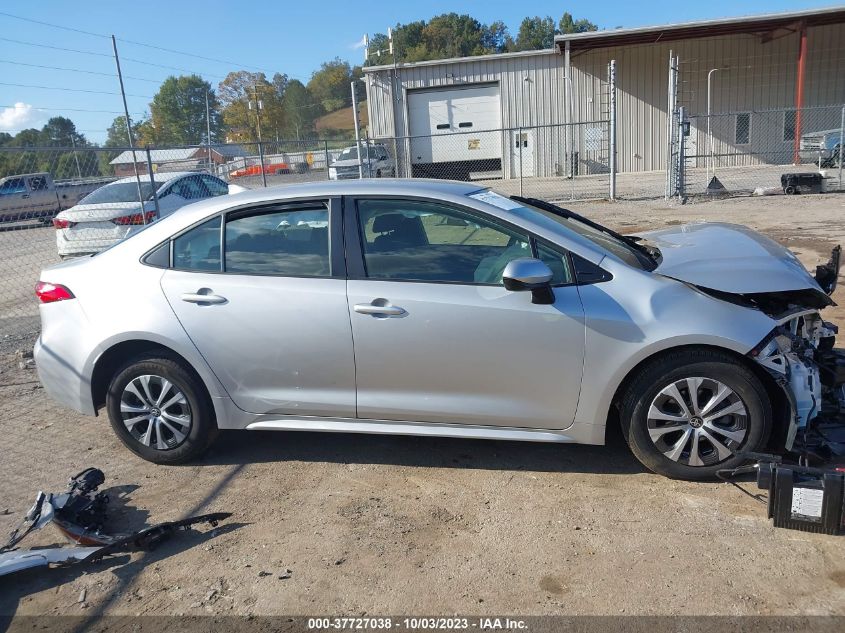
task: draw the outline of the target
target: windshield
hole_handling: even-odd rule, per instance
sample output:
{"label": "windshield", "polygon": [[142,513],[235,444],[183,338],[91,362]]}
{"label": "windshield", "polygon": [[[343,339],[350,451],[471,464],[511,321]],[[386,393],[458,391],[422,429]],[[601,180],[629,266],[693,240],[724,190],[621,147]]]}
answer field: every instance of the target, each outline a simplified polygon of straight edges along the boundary
{"label": "windshield", "polygon": [[569,211],[541,201],[531,204],[526,199],[508,198],[488,189],[468,195],[474,198],[493,205],[541,225],[545,225],[552,230],[561,226],[589,240],[604,250],[614,255],[630,266],[645,270],[653,270],[655,266],[643,249],[634,243],[616,236],[609,229],[597,228],[576,217],[569,217]]}
{"label": "windshield", "polygon": [[[343,150],[341,154],[339,155],[338,160],[343,160],[358,159],[358,154],[355,147],[351,147]],[[377,156],[374,148],[361,147],[361,156],[365,159]]]}
{"label": "windshield", "polygon": [[[81,200],[79,204],[94,204],[138,202],[138,187],[137,182],[116,182],[104,186],[97,189]],[[152,198],[152,187],[150,181],[141,180],[141,194],[144,200],[148,200]],[[156,189],[160,187],[161,183],[155,183]]]}

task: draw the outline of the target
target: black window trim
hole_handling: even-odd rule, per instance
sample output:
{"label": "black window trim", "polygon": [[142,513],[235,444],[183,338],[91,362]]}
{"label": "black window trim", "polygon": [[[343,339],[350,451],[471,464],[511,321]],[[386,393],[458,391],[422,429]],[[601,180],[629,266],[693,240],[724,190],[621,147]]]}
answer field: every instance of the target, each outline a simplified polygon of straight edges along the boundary
{"label": "black window trim", "polygon": [[[303,196],[256,204],[250,204],[220,211],[197,221],[161,241],[142,255],[140,261],[143,265],[159,268],[145,260],[166,242],[169,242],[169,263],[166,269],[182,272],[205,274],[216,274],[234,276],[246,276],[315,279],[346,279],[347,275],[342,220],[342,201],[340,196]],[[326,204],[329,216],[329,275],[324,276],[304,275],[284,275],[276,273],[258,273],[228,272],[224,271],[225,261],[225,225],[229,216],[250,214],[264,210],[268,213],[279,211],[281,207],[297,206],[308,204]],[[175,240],[201,225],[218,217],[221,219],[220,238],[220,270],[200,270],[175,267],[173,249]]]}
{"label": "black window trim", "polygon": [[576,276],[570,251],[543,238],[537,236],[523,227],[508,221],[461,204],[429,197],[406,195],[374,195],[363,195],[343,196],[343,221],[348,281],[368,281],[425,284],[460,285],[465,286],[502,287],[502,283],[494,284],[488,283],[402,279],[392,279],[368,277],[366,271],[363,242],[364,237],[360,229],[358,200],[402,200],[440,204],[492,224],[494,226],[499,225],[508,230],[525,236],[529,241],[532,257],[538,258],[537,241],[557,252],[565,251],[572,279],[571,283],[553,284],[553,288],[579,285]]}

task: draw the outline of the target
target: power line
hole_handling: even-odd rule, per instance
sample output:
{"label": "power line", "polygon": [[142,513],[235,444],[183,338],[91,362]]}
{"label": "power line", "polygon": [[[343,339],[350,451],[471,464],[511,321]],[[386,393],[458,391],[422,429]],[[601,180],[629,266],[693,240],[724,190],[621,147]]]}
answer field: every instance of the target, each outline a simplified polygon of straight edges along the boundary
{"label": "power line", "polygon": [[[60,47],[39,43],[0,37],[0,41],[4,41],[24,45],[61,51],[108,58],[112,59],[114,55],[91,51]],[[128,57],[122,57],[123,60],[145,65],[203,76],[215,79],[221,79],[222,76],[199,72],[184,68],[164,65]]]}
{"label": "power line", "polygon": [[[56,70],[68,72],[73,72],[110,77],[116,76],[112,73],[92,71],[81,69],[54,66],[40,65],[17,61],[0,59],[0,63],[37,68],[52,70]],[[141,81],[160,84],[160,80],[151,79],[127,76],[125,74],[125,78]]]}
{"label": "power line", "polygon": [[[209,57],[175,49],[172,49],[151,44],[122,38],[117,38],[119,41],[156,50],[195,58],[210,62],[248,69],[250,68],[268,73],[276,72],[265,68],[252,65],[243,64],[229,60]],[[83,34],[95,37],[104,38],[108,39],[110,36],[105,34],[97,33],[37,20],[4,12],[0,12],[2,16],[33,23],[49,27]],[[148,62],[138,62],[141,63],[150,63]]]}
{"label": "power line", "polygon": [[[115,95],[120,96],[121,93],[105,91],[71,88],[47,86],[38,85],[24,84],[0,82],[0,85],[7,86],[27,88],[53,90],[67,92],[77,92],[93,94]],[[126,93],[126,96],[149,99],[153,99],[154,97],[147,95],[139,95]]]}
{"label": "power line", "polygon": [[100,34],[69,27],[57,25],[37,20],[16,15],[4,12],[0,12],[0,15],[20,20],[51,27],[97,37],[109,37]]}

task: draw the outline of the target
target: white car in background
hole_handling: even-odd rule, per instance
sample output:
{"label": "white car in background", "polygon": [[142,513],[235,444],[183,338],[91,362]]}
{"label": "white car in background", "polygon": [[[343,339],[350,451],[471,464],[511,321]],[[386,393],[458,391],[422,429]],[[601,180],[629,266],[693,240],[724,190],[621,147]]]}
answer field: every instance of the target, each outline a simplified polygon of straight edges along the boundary
{"label": "white car in background", "polygon": [[158,201],[158,212],[153,194],[153,187],[147,175],[141,176],[140,185],[143,205],[139,202],[138,183],[134,176],[121,179],[97,189],[84,198],[75,206],[60,213],[53,219],[56,235],[58,253],[62,258],[86,255],[103,251],[122,240],[140,227],[172,213],[182,207],[198,200],[245,191],[243,187],[228,184],[219,178],[208,174],[191,172],[155,173],[154,179]]}

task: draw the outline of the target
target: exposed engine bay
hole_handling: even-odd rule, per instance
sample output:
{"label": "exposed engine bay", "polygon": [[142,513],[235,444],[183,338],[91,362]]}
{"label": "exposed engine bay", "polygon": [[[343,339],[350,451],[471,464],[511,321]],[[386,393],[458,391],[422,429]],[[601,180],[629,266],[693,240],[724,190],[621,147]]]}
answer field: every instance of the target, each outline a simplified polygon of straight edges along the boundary
{"label": "exposed engine bay", "polygon": [[770,293],[760,297],[743,297],[774,318],[777,324],[770,334],[749,354],[772,375],[783,390],[792,410],[785,445],[787,450],[803,453],[821,450],[831,457],[844,454],[845,448],[840,441],[830,440],[821,427],[845,427],[845,350],[833,348],[839,327],[822,319],[819,309],[834,304],[829,295],[835,289],[840,263],[841,247],[836,246],[827,264],[818,267],[815,278],[824,293],[811,289],[790,292]]}

